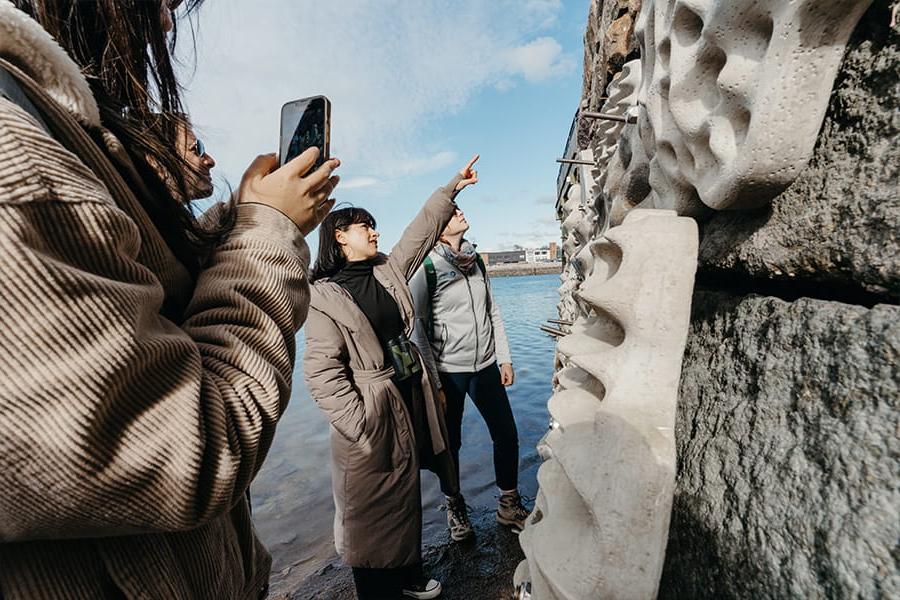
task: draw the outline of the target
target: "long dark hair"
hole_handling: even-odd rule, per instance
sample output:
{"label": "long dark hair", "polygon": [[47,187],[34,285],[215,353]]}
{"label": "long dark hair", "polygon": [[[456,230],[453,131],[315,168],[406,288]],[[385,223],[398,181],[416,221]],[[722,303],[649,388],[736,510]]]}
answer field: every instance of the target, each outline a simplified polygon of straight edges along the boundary
{"label": "long dark hair", "polygon": [[373,216],[365,209],[353,207],[349,207],[332,211],[323,221],[318,229],[319,239],[319,248],[317,257],[310,276],[310,281],[314,282],[320,279],[331,277],[340,271],[348,262],[335,236],[336,231],[344,231],[353,224],[366,224],[372,229],[376,228],[376,222]]}
{"label": "long dark hair", "polygon": [[[180,87],[175,76],[172,56],[176,38],[175,31],[168,39],[160,19],[162,0],[13,0],[14,5],[34,18],[59,43],[82,70],[99,105],[102,123],[124,144],[150,194],[136,194],[175,255],[196,275],[208,250],[220,237],[227,223],[211,229],[201,228],[187,204],[175,196],[189,197],[188,173],[191,168],[177,147],[177,133],[184,119]],[[181,5],[179,9],[186,16],[194,12],[204,0],[183,0],[169,5]],[[173,186],[180,194],[172,194]]]}

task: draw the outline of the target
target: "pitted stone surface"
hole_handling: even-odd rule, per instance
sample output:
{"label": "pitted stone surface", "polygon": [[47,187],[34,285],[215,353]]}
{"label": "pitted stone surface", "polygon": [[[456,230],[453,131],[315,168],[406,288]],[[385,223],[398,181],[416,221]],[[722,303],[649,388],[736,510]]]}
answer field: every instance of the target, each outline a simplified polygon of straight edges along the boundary
{"label": "pitted stone surface", "polygon": [[698,292],[694,298],[691,328],[685,353],[676,429],[679,466],[668,553],[659,596],[666,598],[900,598],[899,543],[900,533],[900,307],[882,304],[871,308],[807,299],[789,303],[770,297],[751,296],[742,298],[714,292]]}
{"label": "pitted stone surface", "polygon": [[616,152],[610,160],[607,169],[608,174],[604,186],[603,193],[608,209],[608,220],[611,226],[619,225],[630,211],[636,208],[652,208],[651,190],[649,183],[649,161],[639,136],[639,130],[637,124],[626,124],[619,137]]}
{"label": "pitted stone surface", "polygon": [[[638,155],[632,159],[631,132],[636,129],[635,125],[609,120],[599,120],[595,130],[594,143],[594,155],[596,159],[594,178],[597,189],[593,192],[602,224],[601,233],[609,226],[620,225],[625,214],[620,208],[627,203],[631,209],[649,194],[648,175],[645,158],[643,172],[640,164],[643,150],[638,143]],[[625,63],[621,72],[617,74],[608,89],[608,99],[600,111],[606,114],[623,116],[636,114],[637,91],[641,80],[641,68],[639,59]],[[642,192],[643,196],[638,201],[633,197]],[[638,180],[637,187],[631,184]]]}
{"label": "pitted stone surface", "polygon": [[[578,260],[578,256],[590,259],[582,252],[599,233],[602,226],[597,211],[597,205],[590,197],[590,191],[596,187],[590,167],[582,164],[570,170],[568,177],[568,186],[564,188],[565,198],[559,198],[557,203],[558,209],[557,218],[561,221],[562,255],[564,263],[559,290],[560,298],[558,309],[560,317],[567,320],[575,320],[581,313],[577,299],[573,297],[590,267],[589,262]],[[593,160],[592,150],[585,150],[578,153],[576,158],[587,161]]]}
{"label": "pitted stone surface", "polygon": [[664,558],[675,472],[675,444],[673,433],[678,382],[687,331],[697,254],[697,224],[691,219],[676,216],[673,211],[635,210],[622,223],[591,243],[592,268],[576,296],[591,310],[572,324],[571,333],[560,339],[556,348],[559,367],[548,411],[559,427],[549,432],[539,446],[547,460],[538,471],[539,491],[534,510],[519,538],[528,563],[517,571],[518,579],[530,578],[534,600],[573,600],[628,597],[647,598],[655,597]]}
{"label": "pitted stone surface", "polygon": [[674,208],[679,214],[706,217],[710,210],[757,208],[769,202],[794,180],[811,156],[847,39],[871,0],[799,0],[791,3],[780,0],[649,0],[644,2],[635,32],[641,45],[642,83],[639,93],[641,138],[650,161],[649,176],[655,208]]}
{"label": "pitted stone surface", "polygon": [[890,0],[878,0],[863,17],[852,37],[838,73],[828,111],[812,159],[794,183],[773,201],[770,209],[739,213],[723,212],[715,215],[705,224],[700,249],[701,267],[713,267],[729,272],[732,276],[834,283],[900,298],[900,133],[900,29],[889,28]]}

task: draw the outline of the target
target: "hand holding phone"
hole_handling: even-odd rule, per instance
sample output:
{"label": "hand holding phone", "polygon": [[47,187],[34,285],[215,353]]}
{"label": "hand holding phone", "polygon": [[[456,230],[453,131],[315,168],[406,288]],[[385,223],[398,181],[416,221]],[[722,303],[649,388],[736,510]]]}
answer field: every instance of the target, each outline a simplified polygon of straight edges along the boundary
{"label": "hand holding phone", "polygon": [[317,147],[311,147],[279,168],[275,154],[270,154],[257,157],[244,174],[239,189],[239,203],[260,203],[276,209],[292,220],[305,236],[317,227],[333,207],[335,200],[330,197],[340,178],[332,173],[341,164],[335,157],[326,161],[317,169],[312,170],[315,163],[320,161],[320,153]]}

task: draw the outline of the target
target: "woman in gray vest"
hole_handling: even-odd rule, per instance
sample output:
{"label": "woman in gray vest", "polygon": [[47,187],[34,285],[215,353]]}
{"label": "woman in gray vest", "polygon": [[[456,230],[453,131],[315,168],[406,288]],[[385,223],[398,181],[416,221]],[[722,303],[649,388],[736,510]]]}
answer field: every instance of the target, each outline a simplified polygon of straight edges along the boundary
{"label": "woman in gray vest", "polygon": [[499,523],[521,530],[528,515],[518,492],[518,467],[519,451],[517,430],[505,388],[514,382],[514,373],[508,343],[499,309],[493,300],[486,270],[473,245],[462,237],[470,227],[462,211],[458,207],[442,234],[439,242],[411,281],[410,286],[415,304],[417,326],[413,338],[433,379],[438,382],[443,399],[451,451],[457,471],[455,481],[442,481],[441,488],[447,498],[447,516],[452,540],[459,541],[472,537],[473,533],[462,494],[455,492],[454,487],[459,480],[459,452],[461,445],[461,426],[466,394],[470,397],[486,422],[493,441],[495,478],[500,494],[496,518]]}

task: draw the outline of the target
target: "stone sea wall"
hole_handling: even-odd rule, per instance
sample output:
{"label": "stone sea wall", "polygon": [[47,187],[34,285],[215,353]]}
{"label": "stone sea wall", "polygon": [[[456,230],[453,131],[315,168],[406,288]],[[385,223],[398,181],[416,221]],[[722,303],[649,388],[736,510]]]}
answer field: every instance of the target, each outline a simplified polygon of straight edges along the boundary
{"label": "stone sea wall", "polygon": [[[581,110],[602,111],[610,84],[624,78],[622,65],[637,58],[652,29],[654,47],[674,73],[670,81],[648,72],[644,56],[643,88],[635,93],[635,122],[616,129],[610,154],[609,128],[601,121],[580,119],[573,128],[577,149],[590,149],[596,163],[590,206],[595,223],[618,220],[631,208],[671,208],[700,222],[698,268],[676,412],[677,473],[666,557],[658,594],[664,598],[876,598],[900,596],[900,179],[900,31],[890,26],[892,2],[823,0],[791,3],[708,0],[657,2],[650,6],[656,25],[641,14],[641,0],[592,0],[585,40],[585,79]],[[719,93],[733,101],[727,80],[749,55],[727,44],[729,27],[740,45],[755,35],[770,36],[769,54],[755,48],[762,67],[748,66],[760,87],[784,76],[773,93],[784,99],[769,107],[764,97],[746,104],[755,111],[744,122],[747,134],[747,154],[761,149],[781,162],[744,161],[740,146],[721,176],[728,188],[717,187],[681,150],[696,149],[691,137],[671,128],[692,113],[680,111],[674,96],[685,77],[708,78],[708,74],[678,70],[677,52],[699,48],[718,71]],[[817,59],[809,36],[840,38],[841,17],[865,8],[839,46],[827,44]],[[815,75],[795,76],[818,60],[836,65],[833,83],[822,89]],[[580,278],[564,280],[565,319],[577,316]],[[806,97],[823,101],[824,119],[804,114]],[[557,213],[569,217],[578,207],[562,188]],[[698,95],[697,110],[724,111],[713,95]],[[792,123],[813,132],[809,151],[793,136]],[[661,131],[672,138],[677,162],[660,150]],[[703,45],[714,38],[722,42],[724,55]],[[627,538],[599,544],[625,544]],[[574,261],[577,247],[565,259]]]}
{"label": "stone sea wall", "polygon": [[754,598],[888,598],[900,594],[900,307],[900,34],[890,28],[889,1],[874,2],[857,26],[847,46],[811,160],[794,182],[764,209],[715,213],[702,227],[699,274],[682,374],[676,431],[679,465],[667,557],[660,597]]}

